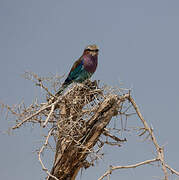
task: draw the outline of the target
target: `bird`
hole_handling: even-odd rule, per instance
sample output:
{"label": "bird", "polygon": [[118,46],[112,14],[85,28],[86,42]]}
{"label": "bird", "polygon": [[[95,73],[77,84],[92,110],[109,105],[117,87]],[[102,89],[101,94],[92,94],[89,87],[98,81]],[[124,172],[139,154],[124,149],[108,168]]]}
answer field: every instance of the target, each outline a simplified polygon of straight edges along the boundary
{"label": "bird", "polygon": [[81,83],[88,79],[93,75],[96,70],[98,63],[98,55],[99,49],[97,45],[93,44],[94,45],[88,45],[84,50],[82,55],[73,65],[67,77],[62,85],[57,92],[56,95],[57,96],[61,95],[61,94],[70,84],[74,82],[79,83]]}

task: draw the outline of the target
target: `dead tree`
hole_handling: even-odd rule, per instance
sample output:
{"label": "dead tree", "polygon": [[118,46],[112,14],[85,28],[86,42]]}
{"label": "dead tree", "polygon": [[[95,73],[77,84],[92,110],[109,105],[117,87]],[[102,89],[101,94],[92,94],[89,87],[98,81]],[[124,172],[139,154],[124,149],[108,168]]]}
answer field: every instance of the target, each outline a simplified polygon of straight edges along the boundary
{"label": "dead tree", "polygon": [[[89,83],[82,86],[76,86],[64,96],[61,101],[59,109],[61,110],[58,119],[59,119],[57,124],[58,130],[58,140],[57,142],[55,159],[51,174],[59,179],[64,180],[69,179],[73,180],[76,176],[81,168],[90,166],[90,163],[86,161],[86,159],[89,153],[94,153],[93,148],[98,141],[100,136],[104,133],[107,135],[109,134],[103,130],[108,124],[113,116],[117,116],[121,101],[124,101],[124,98],[120,98],[115,95],[110,95],[106,97],[103,96],[103,92],[91,83]],[[116,137],[116,141],[120,142],[123,141]],[[52,176],[48,179],[54,179]]]}
{"label": "dead tree", "polygon": [[[48,134],[43,145],[38,152],[38,157],[43,169],[48,175],[47,180],[75,180],[78,173],[81,168],[87,168],[95,164],[95,160],[101,158],[101,149],[106,144],[120,146],[127,140],[125,139],[121,139],[119,133],[114,135],[112,130],[107,127],[114,116],[124,116],[127,118],[135,112],[142,123],[142,127],[138,130],[142,131],[139,135],[141,136],[147,133],[147,137],[152,140],[157,152],[154,158],[136,164],[125,166],[110,167],[110,170],[105,173],[98,179],[100,180],[109,175],[116,169],[133,168],[154,162],[160,162],[164,174],[165,180],[168,180],[168,170],[177,175],[179,175],[179,173],[166,164],[164,157],[164,147],[159,146],[153,132],[153,130],[144,119],[129,91],[125,92],[117,89],[103,87],[99,88],[96,82],[92,82],[88,81],[83,84],[76,84],[59,97],[55,97],[44,84],[43,79],[32,73],[29,75],[32,76],[35,83],[46,91],[48,95],[47,102],[38,104],[37,101],[27,107],[22,103],[15,107],[10,107],[6,105],[2,104],[6,109],[16,116],[16,124],[10,129],[15,129],[19,128],[26,123],[38,123],[43,127],[48,129]],[[56,146],[54,161],[51,171],[48,170],[43,163],[41,155],[45,148],[47,148],[51,137],[54,138]],[[107,140],[100,139],[102,136],[107,137]],[[133,113],[131,108],[133,108]]]}

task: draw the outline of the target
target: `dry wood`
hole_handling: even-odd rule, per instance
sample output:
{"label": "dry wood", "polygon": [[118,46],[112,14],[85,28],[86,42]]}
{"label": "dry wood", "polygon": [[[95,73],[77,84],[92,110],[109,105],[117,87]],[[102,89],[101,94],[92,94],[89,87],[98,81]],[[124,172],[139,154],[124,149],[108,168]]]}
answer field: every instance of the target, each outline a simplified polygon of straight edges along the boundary
{"label": "dry wood", "polygon": [[[109,96],[105,96],[105,99],[100,89],[94,89],[94,87],[89,84],[87,89],[86,86],[80,86],[78,90],[73,91],[66,96],[66,99],[73,99],[73,101],[65,101],[60,106],[61,111],[60,118],[58,125],[58,140],[57,142],[55,159],[51,174],[61,180],[69,179],[74,180],[79,170],[86,165],[86,159],[88,154],[94,151],[93,149],[99,138],[102,134],[104,129],[108,124],[113,116],[117,115],[120,105],[118,96],[110,94]],[[84,106],[91,103],[96,103],[89,112],[94,115],[88,115],[88,120],[82,118]],[[98,103],[93,101],[97,98],[99,98],[101,95],[103,100]],[[75,131],[72,125],[70,128],[69,124],[75,124]],[[116,137],[115,141],[119,141],[120,139]],[[125,98],[121,98],[121,103]],[[83,123],[80,128],[79,123]],[[49,177],[49,180],[54,179],[51,177]],[[93,110],[96,113],[92,113]]]}

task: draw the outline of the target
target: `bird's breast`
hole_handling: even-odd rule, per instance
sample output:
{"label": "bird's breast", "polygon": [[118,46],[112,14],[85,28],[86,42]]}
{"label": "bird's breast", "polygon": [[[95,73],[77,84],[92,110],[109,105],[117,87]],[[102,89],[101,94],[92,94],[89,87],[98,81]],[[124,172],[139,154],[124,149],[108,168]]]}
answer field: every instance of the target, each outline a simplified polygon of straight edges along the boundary
{"label": "bird's breast", "polygon": [[83,65],[85,70],[88,72],[93,73],[95,72],[97,67],[98,61],[97,56],[85,56],[84,59]]}

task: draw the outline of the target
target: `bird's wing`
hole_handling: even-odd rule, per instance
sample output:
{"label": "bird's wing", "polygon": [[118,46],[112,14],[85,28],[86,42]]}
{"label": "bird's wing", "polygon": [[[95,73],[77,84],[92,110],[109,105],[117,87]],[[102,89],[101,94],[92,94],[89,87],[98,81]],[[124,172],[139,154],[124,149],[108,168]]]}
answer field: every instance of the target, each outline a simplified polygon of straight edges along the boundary
{"label": "bird's wing", "polygon": [[81,66],[79,65],[83,63],[82,62],[83,58],[81,56],[73,65],[69,73],[70,76],[71,72],[72,72],[79,66]]}
{"label": "bird's wing", "polygon": [[71,83],[71,81],[75,80],[79,75],[83,69],[83,59],[81,56],[73,65],[69,73],[67,78],[64,83],[67,84]]}

